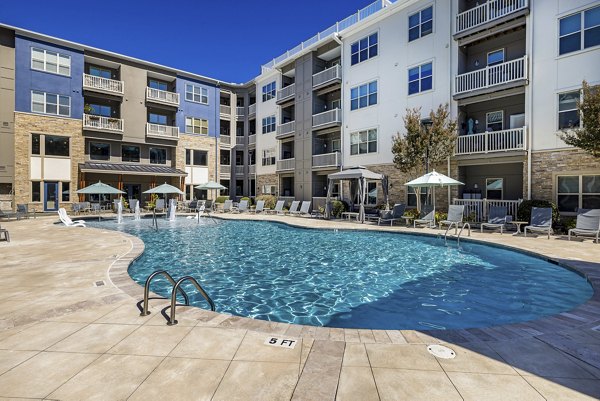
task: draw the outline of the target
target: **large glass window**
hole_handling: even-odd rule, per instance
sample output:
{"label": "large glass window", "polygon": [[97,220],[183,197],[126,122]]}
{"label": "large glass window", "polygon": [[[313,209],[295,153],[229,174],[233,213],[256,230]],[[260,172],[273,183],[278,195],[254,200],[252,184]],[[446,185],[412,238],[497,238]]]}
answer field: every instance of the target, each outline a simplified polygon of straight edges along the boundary
{"label": "large glass window", "polygon": [[502,110],[497,111],[486,113],[486,131],[499,131],[503,130],[503,126],[504,114]]}
{"label": "large glass window", "polygon": [[89,75],[95,76],[108,79],[112,79],[112,74],[110,70],[103,68],[95,66],[90,66],[89,69]]}
{"label": "large glass window", "polygon": [[186,101],[196,102],[197,103],[208,104],[208,89],[200,86],[189,84],[185,84],[185,95]]}
{"label": "large glass window", "polygon": [[275,98],[276,94],[276,82],[274,81],[262,87],[262,101],[264,102],[272,99]]}
{"label": "large glass window", "polygon": [[150,148],[149,152],[150,154],[150,163],[153,164],[166,164],[166,160],[167,158],[166,153],[166,149],[162,148]]}
{"label": "large glass window", "polygon": [[188,134],[197,134],[208,135],[208,120],[190,117],[186,117],[186,125],[185,132]]}
{"label": "large glass window", "polygon": [[600,6],[559,19],[559,54],[565,54],[600,45]]}
{"label": "large glass window", "polygon": [[91,109],[90,114],[99,116],[110,117],[112,116],[112,110],[111,106],[102,105],[98,104],[92,104],[94,103],[90,104],[89,103],[90,109]]}
{"label": "large glass window", "polygon": [[208,153],[207,151],[199,150],[193,150],[193,165],[196,166],[207,166],[208,164]]}
{"label": "large glass window", "polygon": [[409,69],[408,74],[408,94],[410,95],[426,91],[432,89],[432,64],[431,62]]}
{"label": "large glass window", "polygon": [[570,92],[564,93],[558,95],[559,108],[558,115],[558,128],[562,129],[579,128],[580,124],[580,115],[577,107],[577,103],[580,99],[580,91],[574,91]]}
{"label": "large glass window", "polygon": [[504,49],[501,49],[487,53],[487,67],[503,63],[504,61],[505,54]]}
{"label": "large glass window", "polygon": [[368,182],[367,185],[367,204],[370,205],[376,205],[377,203],[377,193],[378,191],[376,182]]}
{"label": "large glass window", "polygon": [[191,165],[191,151],[190,149],[186,149],[185,152],[185,164],[187,165]]}
{"label": "large glass window", "polygon": [[31,201],[34,202],[40,202],[41,200],[41,182],[37,181],[32,181],[31,190]]}
{"label": "large glass window", "polygon": [[45,135],[45,142],[44,140],[45,148],[45,156],[62,156],[69,157],[69,137],[65,137],[49,135]]}
{"label": "large glass window", "polygon": [[122,147],[122,161],[125,162],[139,162],[140,160],[140,146],[124,145]]}
{"label": "large glass window", "polygon": [[503,187],[504,187],[502,178],[486,178],[486,198],[494,200],[503,200]]}
{"label": "large glass window", "polygon": [[166,91],[168,90],[168,84],[165,82],[157,80],[151,79],[149,81],[149,87],[155,89]]}
{"label": "large glass window", "polygon": [[377,104],[377,94],[378,90],[377,85],[377,81],[374,81],[367,84],[362,85],[352,88],[351,89],[351,110],[362,108]]}
{"label": "large glass window", "polygon": [[31,108],[32,112],[49,114],[70,117],[71,98],[69,96],[65,96],[38,91],[31,91]]}
{"label": "large glass window", "polygon": [[600,175],[573,175],[569,176],[557,176],[557,202],[559,211],[568,212],[576,212],[579,208],[588,209],[595,209],[600,208]]}
{"label": "large glass window", "polygon": [[275,165],[276,161],[276,149],[274,148],[268,148],[270,149],[265,149],[263,150],[262,159],[262,165],[265,166],[271,165]]}
{"label": "large glass window", "polygon": [[350,145],[351,155],[365,154],[370,153],[377,153],[377,129],[370,129],[351,133],[350,138]]}
{"label": "large glass window", "polygon": [[367,60],[378,55],[378,33],[376,32],[353,43],[352,43],[350,47],[351,51],[351,66]]}
{"label": "large glass window", "polygon": [[276,119],[275,115],[274,115],[262,119],[262,133],[264,134],[268,133],[273,132],[276,130]]}
{"label": "large glass window", "polygon": [[106,143],[90,142],[90,160],[101,160],[106,161],[110,160],[110,144]]}
{"label": "large glass window", "polygon": [[432,33],[433,25],[433,7],[431,6],[409,16],[409,42]]}
{"label": "large glass window", "polygon": [[32,155],[40,155],[41,153],[40,140],[40,135],[38,134],[32,134],[31,139],[32,137],[32,146],[31,151]]}
{"label": "large glass window", "polygon": [[168,116],[159,114],[153,113],[149,113],[149,122],[153,124],[167,125],[167,117]]}
{"label": "large glass window", "polygon": [[62,182],[62,187],[61,191],[62,199],[63,202],[69,202],[70,200],[70,183],[68,182]]}
{"label": "large glass window", "polygon": [[66,76],[70,76],[71,68],[71,56],[37,48],[31,48],[31,68],[33,69]]}

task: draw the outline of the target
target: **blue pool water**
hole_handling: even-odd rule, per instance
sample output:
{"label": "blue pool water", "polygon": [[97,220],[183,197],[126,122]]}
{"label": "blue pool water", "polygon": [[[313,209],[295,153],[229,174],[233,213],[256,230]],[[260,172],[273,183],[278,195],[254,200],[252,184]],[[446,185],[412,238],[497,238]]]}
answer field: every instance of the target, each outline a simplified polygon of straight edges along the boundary
{"label": "blue pool water", "polygon": [[[441,329],[472,328],[532,320],[572,309],[592,296],[592,288],[585,279],[573,272],[538,258],[500,248],[463,242],[459,248],[455,243],[448,246],[440,238],[377,232],[300,229],[277,223],[202,219],[201,225],[194,220],[179,219],[175,222],[160,221],[160,231],[153,231],[148,220],[117,225],[114,221],[91,224],[98,227],[120,230],[140,237],[145,243],[146,251],[129,269],[130,276],[142,286],[148,274],[157,269],[166,269],[176,278],[189,275],[196,277],[216,303],[217,311],[266,320],[331,327],[386,329]],[[165,296],[171,295],[166,281],[157,281],[152,290]],[[205,301],[190,287],[186,287],[195,305],[207,308]]]}

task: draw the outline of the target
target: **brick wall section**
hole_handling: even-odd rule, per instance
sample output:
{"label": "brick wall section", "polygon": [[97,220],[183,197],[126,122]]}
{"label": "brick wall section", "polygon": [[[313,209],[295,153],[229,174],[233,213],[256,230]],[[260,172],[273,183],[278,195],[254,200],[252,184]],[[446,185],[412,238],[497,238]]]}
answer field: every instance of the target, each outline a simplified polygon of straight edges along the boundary
{"label": "brick wall section", "polygon": [[[219,182],[218,169],[215,163],[217,160],[218,150],[214,136],[213,137],[194,135],[181,134],[176,150],[175,165],[174,167],[179,169],[185,171],[185,150],[187,149],[204,150],[208,152],[208,162],[209,180]],[[171,184],[179,187],[179,178],[173,178],[172,183]],[[208,191],[208,195],[209,199],[212,199],[215,191]]]}
{"label": "brick wall section", "polygon": [[[579,149],[549,152],[540,152],[532,153],[532,199],[540,199],[544,200],[555,201],[553,191],[554,175],[558,173],[578,173],[582,172],[589,173],[600,174],[600,158],[595,158],[587,153]],[[525,174],[524,180],[526,180],[527,171]]]}
{"label": "brick wall section", "polygon": [[261,175],[257,175],[256,178],[256,187],[257,185],[256,191],[256,195],[259,196],[263,194],[262,191],[264,185],[275,185],[277,188],[277,193],[279,190],[279,184],[278,175],[276,174],[265,174]]}
{"label": "brick wall section", "polygon": [[[37,133],[70,137],[71,179],[70,190],[72,194],[78,189],[78,164],[84,162],[84,139],[82,133],[82,121],[78,119],[72,119],[22,113],[15,113],[15,204],[27,203],[41,210],[42,203],[31,203],[30,167],[31,147],[31,133]],[[72,196],[71,202],[76,201]]]}

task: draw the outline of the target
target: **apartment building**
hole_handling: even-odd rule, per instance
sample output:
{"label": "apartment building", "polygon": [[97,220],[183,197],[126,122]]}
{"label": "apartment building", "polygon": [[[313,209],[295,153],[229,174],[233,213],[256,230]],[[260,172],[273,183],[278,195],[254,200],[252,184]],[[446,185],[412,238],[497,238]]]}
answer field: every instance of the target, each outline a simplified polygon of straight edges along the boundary
{"label": "apartment building", "polygon": [[[267,194],[289,199],[312,200],[315,207],[324,203],[328,173],[360,165],[389,176],[391,201],[415,204],[416,200],[403,184],[411,178],[393,168],[392,137],[403,133],[406,108],[421,108],[423,117],[441,104],[447,104],[458,123],[458,134],[453,157],[435,168],[464,182],[465,186],[438,192],[437,205],[483,198],[515,206],[519,199],[535,198],[556,201],[563,213],[573,212],[579,207],[600,207],[600,162],[582,151],[567,146],[560,140],[560,131],[581,123],[575,108],[584,78],[592,85],[600,83],[600,0],[450,0],[379,0],[322,31],[261,67],[260,75],[246,84],[233,84],[12,27],[0,26],[0,196],[47,210],[74,201],[72,191],[100,180],[123,189],[128,197],[141,199],[143,191],[164,181],[183,188],[188,199],[213,196],[193,187],[212,179],[229,188],[221,193],[235,198]],[[368,204],[383,203],[382,189],[370,182]],[[349,191],[336,185],[333,193],[351,202]]]}

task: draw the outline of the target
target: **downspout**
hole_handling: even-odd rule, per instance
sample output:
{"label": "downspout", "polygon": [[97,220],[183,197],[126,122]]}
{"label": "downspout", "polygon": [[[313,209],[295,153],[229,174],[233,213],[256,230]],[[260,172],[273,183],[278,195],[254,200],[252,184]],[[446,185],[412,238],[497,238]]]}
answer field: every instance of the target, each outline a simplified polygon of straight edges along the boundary
{"label": "downspout", "polygon": [[[529,91],[528,102],[528,115],[527,122],[528,122],[527,133],[527,199],[530,200],[532,195],[532,174],[531,170],[532,164],[532,138],[533,118],[532,114],[533,110],[533,93],[531,84],[525,89]],[[530,81],[532,69],[533,51],[533,10],[530,10],[527,23],[527,26],[529,34],[529,41],[528,45],[529,53],[527,56],[528,81]],[[533,6],[531,1],[529,7]]]}

